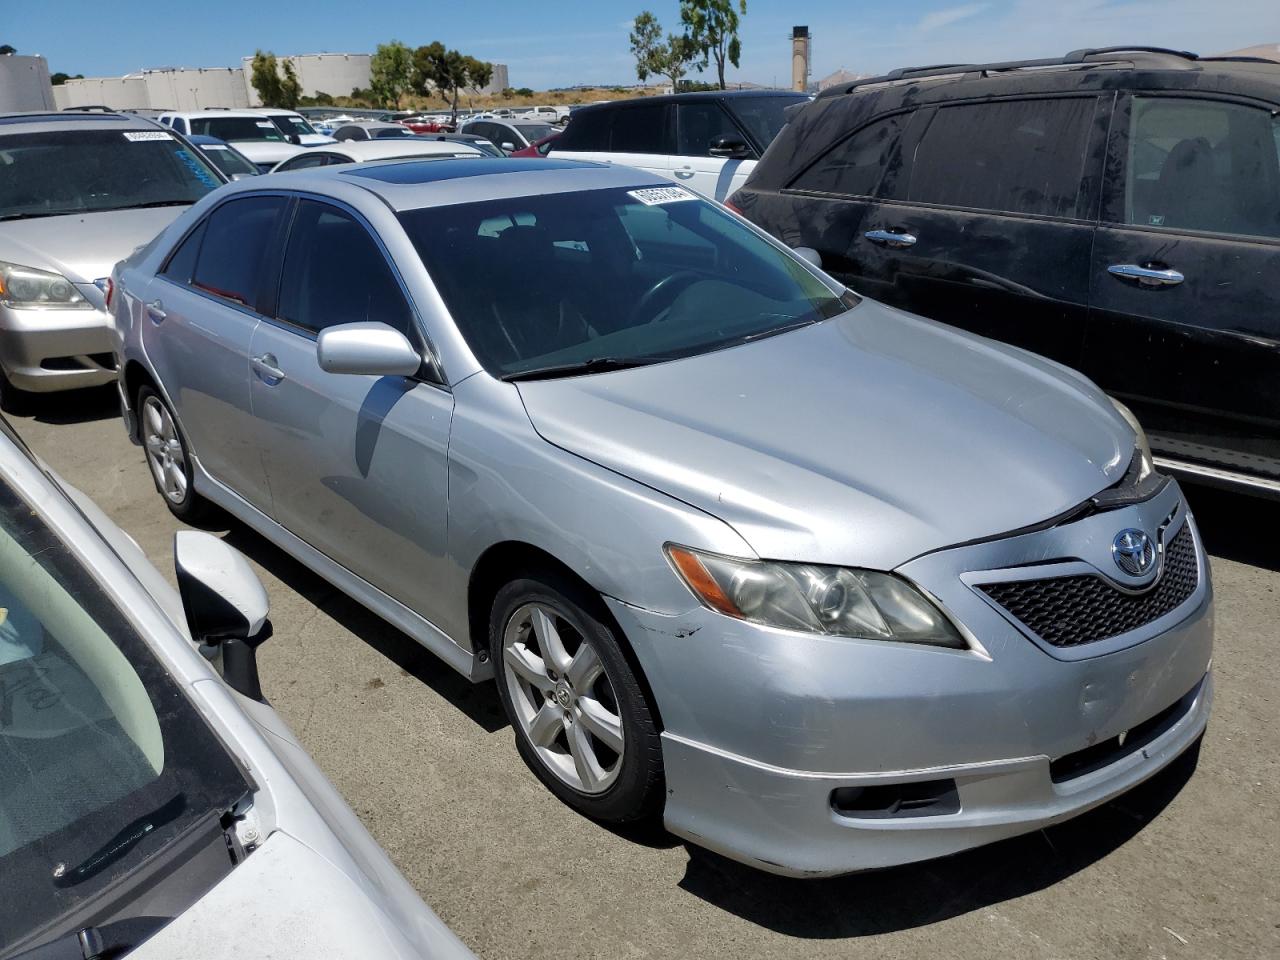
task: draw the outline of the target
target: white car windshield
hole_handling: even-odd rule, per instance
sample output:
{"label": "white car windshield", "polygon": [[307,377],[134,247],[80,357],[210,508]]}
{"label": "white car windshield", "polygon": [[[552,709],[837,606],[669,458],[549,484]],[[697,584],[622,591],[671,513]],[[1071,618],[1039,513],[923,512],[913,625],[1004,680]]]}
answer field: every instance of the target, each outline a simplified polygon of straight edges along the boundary
{"label": "white car windshield", "polygon": [[224,182],[199,152],[188,148],[166,131],[156,128],[144,130],[73,130],[0,136],[0,221],[155,206],[190,205]]}

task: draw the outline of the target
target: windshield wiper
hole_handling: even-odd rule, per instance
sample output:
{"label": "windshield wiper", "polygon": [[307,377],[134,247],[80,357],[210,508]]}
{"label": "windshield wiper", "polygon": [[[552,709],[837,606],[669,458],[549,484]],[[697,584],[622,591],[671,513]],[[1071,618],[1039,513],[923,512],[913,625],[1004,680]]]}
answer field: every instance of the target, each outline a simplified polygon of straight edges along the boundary
{"label": "windshield wiper", "polygon": [[0,214],[0,221],[22,220],[27,219],[42,218],[66,215],[83,211],[54,211],[50,212],[26,212],[18,213]]}
{"label": "windshield wiper", "polygon": [[81,212],[89,213],[106,212],[130,209],[140,209],[179,206],[190,206],[195,202],[189,199],[167,199],[135,203],[129,203],[116,206],[90,209]]}
{"label": "windshield wiper", "polygon": [[170,922],[172,918],[164,917],[142,916],[127,918],[96,926],[91,926],[61,935],[22,952],[10,956],[8,960],[82,960],[103,957],[118,957],[134,949]]}
{"label": "windshield wiper", "polygon": [[506,374],[500,379],[510,382],[556,378],[626,369],[659,363],[672,358],[650,356],[629,358],[617,357],[599,357],[577,362],[554,365]]}
{"label": "windshield wiper", "polygon": [[178,794],[159,808],[128,823],[113,836],[78,864],[73,866],[59,863],[59,869],[54,875],[54,885],[58,887],[73,886],[93,876],[123,856],[158,827],[176,819],[188,806],[184,794]]}

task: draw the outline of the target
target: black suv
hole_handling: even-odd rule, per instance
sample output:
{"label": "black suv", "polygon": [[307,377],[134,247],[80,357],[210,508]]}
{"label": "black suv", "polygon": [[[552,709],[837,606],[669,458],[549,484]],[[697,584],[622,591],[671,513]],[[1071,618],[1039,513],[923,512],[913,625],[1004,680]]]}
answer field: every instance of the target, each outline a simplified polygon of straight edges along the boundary
{"label": "black suv", "polygon": [[731,205],[790,246],[818,250],[824,269],[867,295],[947,323],[1036,351],[1080,370],[1132,408],[1149,431],[1159,464],[1205,479],[1280,494],[1280,63],[1242,58],[1209,58],[1154,48],[1080,50],[1061,59],[907,69],[827,90],[793,116]]}

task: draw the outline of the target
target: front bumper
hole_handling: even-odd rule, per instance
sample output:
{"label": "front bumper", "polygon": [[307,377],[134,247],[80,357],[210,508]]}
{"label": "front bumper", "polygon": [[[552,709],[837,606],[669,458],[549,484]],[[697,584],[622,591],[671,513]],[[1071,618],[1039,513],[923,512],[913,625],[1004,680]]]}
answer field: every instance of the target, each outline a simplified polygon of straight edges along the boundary
{"label": "front bumper", "polygon": [[[815,637],[741,623],[701,608],[669,617],[608,600],[649,681],[663,722],[663,754],[668,788],[665,821],[671,832],[735,859],[778,873],[800,876],[832,875],[930,859],[1036,829],[1086,812],[1151,777],[1194,743],[1206,726],[1212,698],[1213,605],[1207,560],[1195,535],[1200,584],[1186,602],[1145,629],[1067,652],[1050,651],[1027,635],[961,578],[966,572],[993,569],[993,557],[1009,557],[1012,565],[1024,549],[1042,560],[1067,548],[1049,541],[1078,542],[1070,557],[1091,556],[1086,546],[1148,516],[1174,516],[1173,524],[1192,523],[1173,483],[1155,502],[1088,518],[1064,528],[928,555],[900,569],[929,592],[973,635],[974,650],[956,651],[914,645]],[[951,792],[930,807],[851,811],[838,798],[876,787],[911,795],[912,783]],[[1132,731],[1134,735],[1108,752],[1104,747]],[[1082,755],[1094,762],[1065,767]]]}
{"label": "front bumper", "polygon": [[111,383],[116,376],[114,350],[115,346],[110,317],[99,309],[39,310],[13,309],[0,305],[0,366],[14,387],[31,392],[50,392]]}

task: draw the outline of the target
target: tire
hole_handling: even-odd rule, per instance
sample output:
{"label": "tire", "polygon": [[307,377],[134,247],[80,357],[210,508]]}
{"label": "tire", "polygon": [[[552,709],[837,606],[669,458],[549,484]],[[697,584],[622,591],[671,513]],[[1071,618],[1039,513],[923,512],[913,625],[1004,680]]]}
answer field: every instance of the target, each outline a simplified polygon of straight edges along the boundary
{"label": "tire", "polygon": [[188,445],[168,404],[152,387],[144,385],[138,390],[136,406],[145,459],[157,491],[172,514],[187,523],[198,525],[214,518],[215,507],[194,490],[193,473]]}
{"label": "tire", "polygon": [[566,804],[596,820],[618,824],[653,818],[660,810],[665,791],[659,735],[653,712],[599,596],[565,575],[531,571],[505,585],[496,595],[490,616],[490,644],[501,701],[514,730],[517,748],[524,762],[545,786]]}

